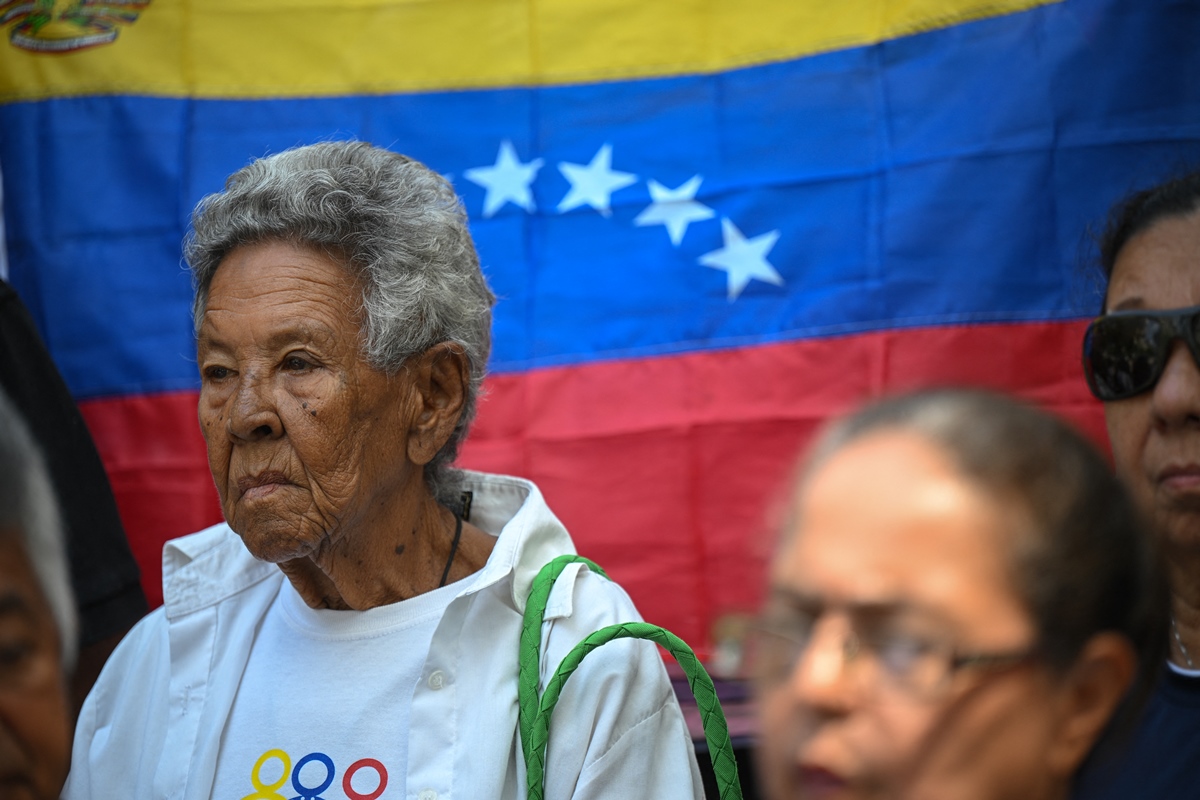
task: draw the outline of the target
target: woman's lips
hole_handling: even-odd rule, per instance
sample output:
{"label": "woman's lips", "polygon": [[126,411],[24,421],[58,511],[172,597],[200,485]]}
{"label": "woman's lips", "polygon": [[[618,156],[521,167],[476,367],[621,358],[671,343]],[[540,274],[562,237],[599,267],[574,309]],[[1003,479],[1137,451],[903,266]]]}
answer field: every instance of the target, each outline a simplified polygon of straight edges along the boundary
{"label": "woman's lips", "polygon": [[1200,493],[1200,465],[1189,464],[1185,465],[1172,465],[1161,470],[1157,477],[1159,484],[1169,492],[1175,494],[1189,494]]}
{"label": "woman's lips", "polygon": [[241,478],[237,482],[242,499],[252,500],[268,496],[280,488],[291,483],[281,472],[265,472]]}

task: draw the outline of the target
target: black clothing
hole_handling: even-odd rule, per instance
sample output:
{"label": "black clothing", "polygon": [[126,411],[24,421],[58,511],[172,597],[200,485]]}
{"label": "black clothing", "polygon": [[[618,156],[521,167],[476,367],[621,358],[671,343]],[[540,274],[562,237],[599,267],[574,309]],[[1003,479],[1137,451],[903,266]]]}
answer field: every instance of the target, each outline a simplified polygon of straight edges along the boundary
{"label": "black clothing", "polygon": [[1200,796],[1200,678],[1182,675],[1166,666],[1137,726],[1126,741],[1111,741],[1111,755],[1102,747],[1085,766],[1077,778],[1073,800],[1167,800]]}
{"label": "black clothing", "polygon": [[31,316],[11,286],[0,279],[0,384],[26,421],[45,458],[62,515],[69,556],[73,589],[80,618],[80,644],[83,648],[102,639],[124,632],[147,613],[147,604],[104,467],[82,417],[34,325]]}

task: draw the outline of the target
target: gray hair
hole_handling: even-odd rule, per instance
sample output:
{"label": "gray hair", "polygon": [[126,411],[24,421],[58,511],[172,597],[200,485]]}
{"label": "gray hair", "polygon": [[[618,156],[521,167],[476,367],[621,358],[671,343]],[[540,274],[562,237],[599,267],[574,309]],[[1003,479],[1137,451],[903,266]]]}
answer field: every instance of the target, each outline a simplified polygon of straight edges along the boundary
{"label": "gray hair", "polygon": [[870,434],[891,430],[913,432],[946,452],[961,474],[1005,507],[1019,511],[1022,530],[1013,530],[1011,571],[1020,597],[1038,626],[1038,650],[1048,664],[1061,670],[1071,665],[1092,635],[1107,630],[1125,635],[1137,651],[1140,673],[1126,719],[1148,695],[1167,652],[1170,596],[1156,543],[1129,495],[1097,450],[1065,421],[1008,397],[978,390],[943,389],[900,396],[871,405],[830,427],[819,439],[801,478],[802,482],[835,453]]}
{"label": "gray hair", "polygon": [[46,466],[25,423],[7,396],[0,390],[0,534],[20,537],[56,623],[61,649],[63,669],[68,672],[73,668],[78,646],[78,625],[58,506]]}
{"label": "gray hair", "polygon": [[490,349],[491,308],[496,301],[484,278],[461,204],[447,180],[411,158],[361,142],[327,142],[289,150],[253,162],[228,178],[224,191],[204,197],[195,208],[183,251],[195,283],[194,323],[198,332],[212,279],[223,259],[237,246],[275,240],[316,248],[349,265],[363,279],[363,353],[369,364],[394,375],[408,359],[445,340],[461,346],[467,357],[469,377],[462,413],[449,440],[425,468],[425,480],[438,501],[454,509],[460,504],[461,474],[450,468],[473,420]]}

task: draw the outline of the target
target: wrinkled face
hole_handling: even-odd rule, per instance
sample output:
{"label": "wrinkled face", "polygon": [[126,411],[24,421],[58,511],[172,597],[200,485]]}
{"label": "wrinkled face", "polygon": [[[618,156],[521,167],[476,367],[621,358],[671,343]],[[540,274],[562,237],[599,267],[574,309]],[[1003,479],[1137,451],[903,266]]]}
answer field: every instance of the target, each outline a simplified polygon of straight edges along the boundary
{"label": "wrinkled face", "polygon": [[[809,478],[798,501],[795,530],[790,531],[772,566],[768,614],[815,617],[808,644],[774,681],[760,682],[761,765],[771,798],[959,798],[966,800],[1007,797],[1036,798],[1045,792],[1046,770],[1041,760],[1053,726],[1049,718],[1054,685],[1037,662],[1024,660],[993,668],[961,667],[935,688],[918,691],[889,678],[866,644],[856,651],[846,643],[862,636],[902,642],[904,637],[949,644],[959,653],[1027,653],[1036,637],[1035,625],[1012,588],[1004,539],[1012,524],[995,502],[960,477],[942,451],[912,433],[885,431],[871,434],[836,453]],[[902,647],[896,655],[901,664],[909,653]]]}
{"label": "wrinkled face", "polygon": [[357,531],[387,524],[392,508],[421,481],[420,470],[406,459],[406,439],[413,403],[405,371],[391,377],[369,365],[361,354],[360,290],[348,268],[319,251],[278,241],[237,247],[221,263],[213,279],[198,338],[198,360],[202,380],[198,413],[225,518],[257,558],[275,563],[320,554]]}
{"label": "wrinkled face", "polygon": [[68,707],[61,662],[61,649],[55,622],[18,534],[12,531],[0,531],[0,798],[57,798],[67,772],[70,742]]}
{"label": "wrinkled face", "polygon": [[[1162,376],[1153,389],[1130,399],[1105,403],[1105,415],[1116,467],[1142,509],[1152,515],[1170,545],[1200,545],[1200,371],[1183,341],[1176,341]],[[1118,254],[1106,297],[1106,311],[1138,309],[1163,310],[1200,305],[1200,213],[1164,218],[1130,239]]]}

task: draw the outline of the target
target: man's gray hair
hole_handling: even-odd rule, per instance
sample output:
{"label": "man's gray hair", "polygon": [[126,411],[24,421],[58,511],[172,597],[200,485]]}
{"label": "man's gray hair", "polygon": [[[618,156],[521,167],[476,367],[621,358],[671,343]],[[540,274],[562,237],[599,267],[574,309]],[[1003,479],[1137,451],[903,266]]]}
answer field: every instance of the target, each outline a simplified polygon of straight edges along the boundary
{"label": "man's gray hair", "polygon": [[203,198],[194,211],[184,250],[195,284],[194,323],[198,332],[212,280],[222,260],[237,246],[275,240],[315,248],[349,265],[362,279],[364,320],[363,353],[372,366],[394,374],[412,357],[443,341],[453,342],[464,348],[470,373],[461,417],[449,440],[425,468],[425,480],[438,501],[455,509],[459,504],[460,475],[450,468],[473,419],[490,349],[491,309],[495,300],[483,276],[462,206],[448,181],[419,162],[363,142],[329,142],[292,149],[253,162],[230,176],[223,191]]}
{"label": "man's gray hair", "polygon": [[57,501],[43,460],[25,423],[7,396],[0,390],[0,535],[16,535],[20,537],[55,620],[61,646],[63,669],[68,672],[72,669],[77,651],[77,618]]}

